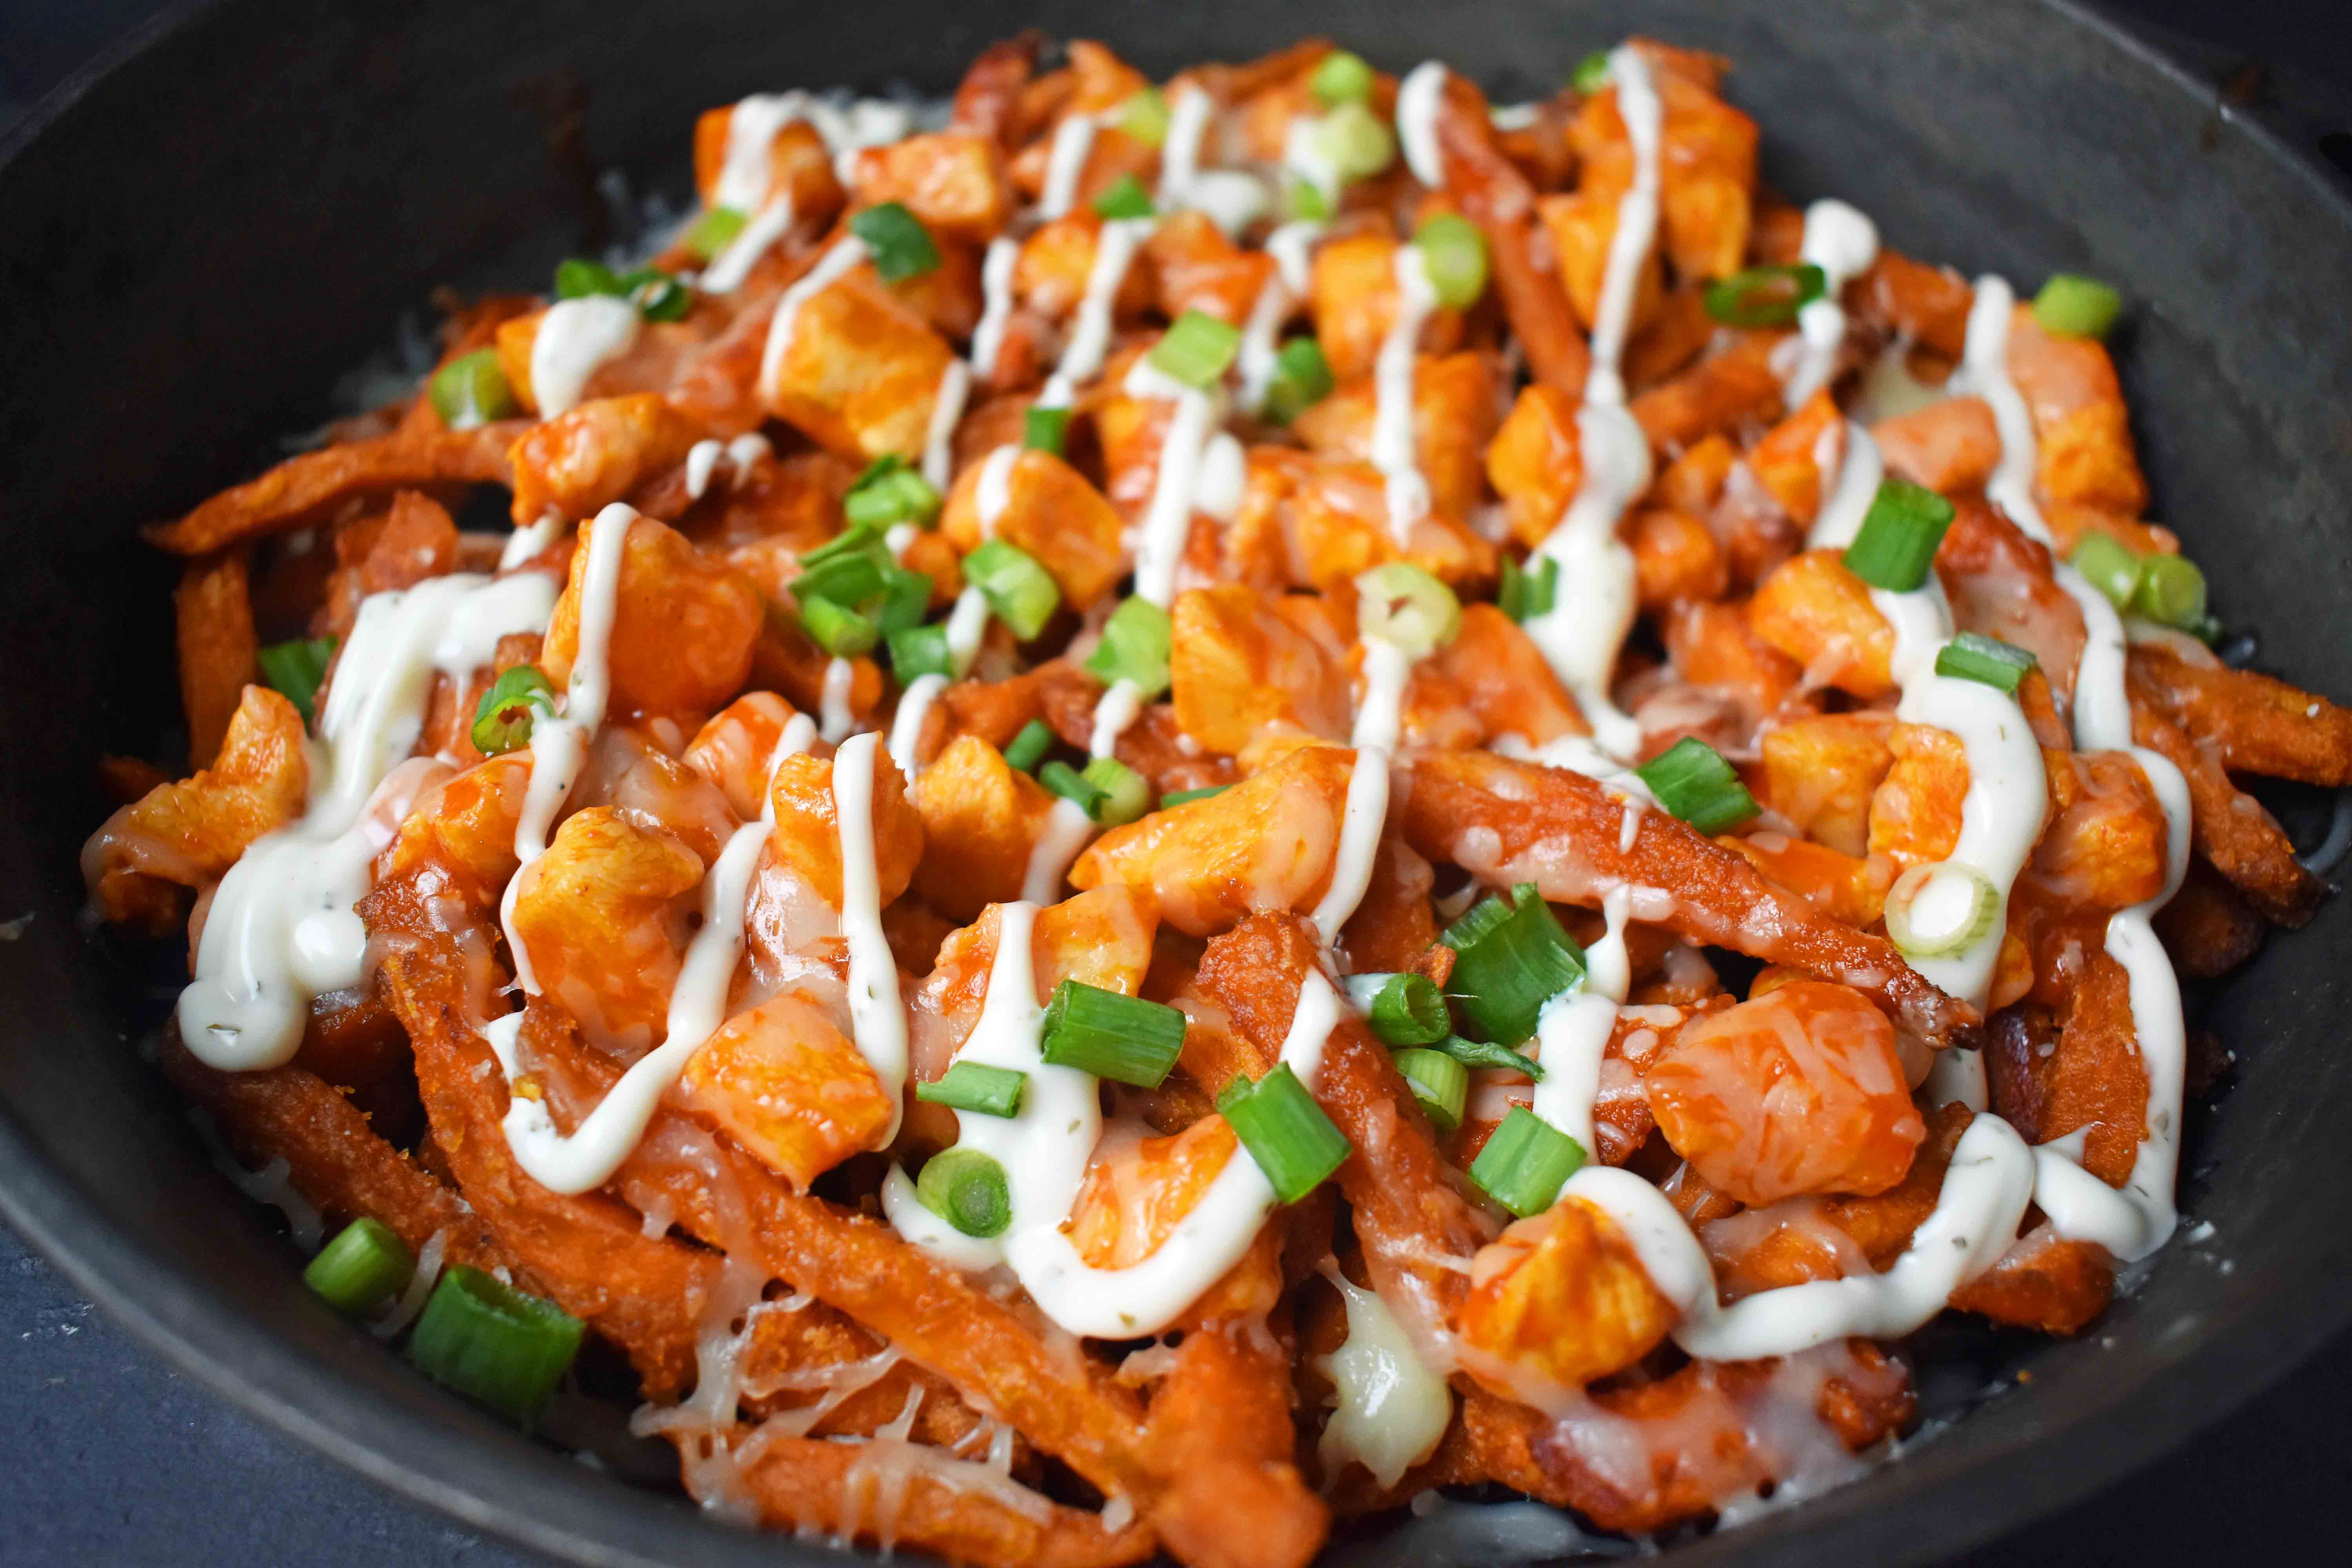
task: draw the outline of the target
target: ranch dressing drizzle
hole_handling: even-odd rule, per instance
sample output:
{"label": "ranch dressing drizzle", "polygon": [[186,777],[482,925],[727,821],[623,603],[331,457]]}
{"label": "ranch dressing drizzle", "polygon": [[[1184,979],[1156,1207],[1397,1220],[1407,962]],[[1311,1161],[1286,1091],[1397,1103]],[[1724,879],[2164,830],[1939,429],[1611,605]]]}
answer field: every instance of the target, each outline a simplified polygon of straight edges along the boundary
{"label": "ranch dressing drizzle", "polygon": [[1554,607],[1525,623],[1525,628],[1582,709],[1601,750],[1621,760],[1633,756],[1642,743],[1640,726],[1611,701],[1609,682],[1635,612],[1636,566],[1631,551],[1617,538],[1617,525],[1628,506],[1649,487],[1653,470],[1647,437],[1623,405],[1625,391],[1619,365],[1642,265],[1654,243],[1658,216],[1659,164],[1663,111],[1647,61],[1633,47],[1619,47],[1608,57],[1621,113],[1634,156],[1634,180],[1620,202],[1591,340],[1591,364],[1578,421],[1582,481],[1560,522],[1536,553],[1559,563]]}
{"label": "ranch dressing drizzle", "polygon": [[893,1106],[892,1123],[880,1141],[895,1137],[908,1064],[907,1020],[899,992],[898,966],[881,924],[872,794],[875,766],[890,760],[875,735],[865,732],[844,741],[834,761],[833,782],[842,867],[842,930],[848,947],[848,990],[855,1040]]}
{"label": "ranch dressing drizzle", "polygon": [[1428,480],[1418,466],[1414,403],[1418,342],[1423,327],[1439,302],[1436,290],[1428,275],[1423,249],[1410,241],[1396,250],[1392,266],[1399,294],[1396,317],[1376,353],[1374,375],[1375,408],[1370,458],[1383,476],[1390,532],[1401,544],[1430,512],[1433,499]]}
{"label": "ranch dressing drizzle", "polygon": [[1067,215],[1075,202],[1076,189],[1093,147],[1098,122],[1096,115],[1075,113],[1066,116],[1056,128],[1049,150],[1046,174],[1038,207],[1039,216],[1049,222]]}
{"label": "ranch dressing drizzle", "polygon": [[953,475],[953,437],[966,405],[971,383],[971,369],[963,361],[950,361],[941,374],[928,423],[921,468],[923,477],[935,489],[944,492]]}
{"label": "ranch dressing drizzle", "polygon": [[1277,266],[1255,299],[1243,331],[1236,360],[1241,383],[1239,405],[1255,413],[1261,410],[1277,369],[1280,333],[1309,290],[1309,252],[1327,226],[1319,222],[1298,220],[1282,225],[1268,236],[1264,247]]}
{"label": "ranch dressing drizzle", "polygon": [[1630,984],[1631,968],[1624,935],[1631,900],[1630,889],[1620,886],[1604,895],[1602,906],[1607,923],[1606,934],[1585,953],[1586,973],[1581,983],[1549,1001],[1538,1015],[1537,1055],[1544,1074],[1534,1089],[1531,1109],[1538,1117],[1575,1140],[1589,1156],[1598,1152],[1591,1110],[1600,1092],[1602,1058]]}
{"label": "ranch dressing drizzle", "polygon": [[1115,300],[1143,242],[1157,226],[1154,217],[1106,220],[1098,232],[1087,281],[1056,369],[1041,392],[1035,405],[1049,408],[1069,407],[1077,386],[1093,379],[1099,372],[1110,342]]}
{"label": "ranch dressing drizzle", "polygon": [[1783,379],[1784,405],[1793,412],[1831,380],[1846,333],[1847,319],[1841,292],[1849,281],[1869,268],[1876,258],[1879,237],[1869,216],[1843,202],[1828,199],[1813,202],[1806,210],[1800,258],[1822,269],[1824,294],[1800,308],[1797,336],[1790,341],[1796,354]]}
{"label": "ranch dressing drizzle", "polygon": [[971,338],[970,363],[973,375],[984,380],[992,377],[1006,326],[1014,302],[1013,285],[1020,250],[1019,242],[1006,236],[991,241],[982,264],[983,311]]}
{"label": "ranch dressing drizzle", "polygon": [[797,314],[806,301],[847,275],[868,258],[867,247],[856,236],[846,236],[835,241],[809,270],[782,293],[774,310],[763,345],[758,388],[763,399],[772,399],[778,386],[791,342]]}
{"label": "ranch dressing drizzle", "polygon": [[855,661],[847,658],[836,657],[828,661],[821,690],[821,735],[827,742],[837,744],[847,738],[856,726],[856,717],[851,706],[856,670]]}
{"label": "ranch dressing drizzle", "polygon": [[603,364],[630,350],[639,335],[641,321],[637,307],[628,300],[605,294],[556,301],[541,319],[533,340],[530,362],[531,394],[541,418],[555,418],[579,405],[588,381]]}
{"label": "ranch dressing drizzle", "polygon": [[772,449],[765,436],[751,432],[723,443],[714,437],[697,442],[688,451],[685,475],[688,497],[698,500],[706,494],[719,462],[725,460],[731,469],[730,489],[739,486],[750,468],[761,459],[771,455]]}
{"label": "ranch dressing drizzle", "polygon": [[1368,890],[1388,810],[1390,793],[1389,763],[1399,738],[1402,694],[1414,661],[1393,644],[1379,637],[1367,637],[1362,642],[1364,691],[1351,740],[1356,751],[1328,889],[1311,916],[1325,948],[1332,946]]}
{"label": "ranch dressing drizzle", "polygon": [[500,637],[543,627],[556,600],[551,579],[534,573],[495,579],[454,574],[364,599],[334,670],[315,742],[308,745],[309,798],[300,818],[253,842],[217,884],[195,956],[194,977],[182,992],[175,1010],[182,1040],[199,1059],[222,1071],[258,1070],[289,1061],[301,1042],[313,996],[358,984],[366,973],[367,936],[352,906],[369,891],[373,858],[393,837],[425,773],[402,765],[419,738],[436,671],[460,681],[492,660]]}
{"label": "ranch dressing drizzle", "polygon": [[1140,525],[1136,552],[1135,593],[1163,610],[1173,601],[1177,575],[1190,535],[1194,495],[1206,447],[1223,414],[1223,395],[1191,387],[1152,366],[1148,356],[1137,360],[1124,380],[1123,390],[1129,397],[1168,399],[1175,405],[1161,447],[1152,492]]}

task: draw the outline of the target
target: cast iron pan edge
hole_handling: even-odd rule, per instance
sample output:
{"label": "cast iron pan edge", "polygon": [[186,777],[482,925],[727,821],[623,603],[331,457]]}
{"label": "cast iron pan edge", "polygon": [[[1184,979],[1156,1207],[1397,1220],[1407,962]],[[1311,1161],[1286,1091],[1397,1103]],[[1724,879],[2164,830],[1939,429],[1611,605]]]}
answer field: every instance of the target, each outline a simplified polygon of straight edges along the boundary
{"label": "cast iron pan edge", "polygon": [[[688,1505],[614,1485],[443,1396],[383,1357],[379,1375],[362,1380],[225,1306],[210,1290],[164,1269],[56,1168],[8,1111],[0,1109],[0,1213],[110,1314],[211,1389],[375,1481],[496,1534],[587,1564],[652,1564],[677,1561],[685,1552],[719,1563],[839,1560],[782,1539],[702,1528]],[[2280,1376],[2352,1313],[2352,1295],[2303,1289],[2272,1298],[2210,1336],[2162,1379],[2079,1411],[2069,1426],[2021,1434],[1999,1449],[1954,1454],[1959,1471],[1925,1494],[1882,1500],[1871,1482],[1676,1553],[1693,1563],[1728,1559],[1775,1563],[1851,1551],[1885,1563],[1918,1562],[1956,1552],[2074,1500],[2174,1446]],[[0,164],[16,157],[111,68],[156,44],[215,1],[194,0],[151,22],[58,91],[0,144]],[[2063,0],[2046,0],[2051,8],[2202,103],[2211,91],[2095,11]],[[2271,160],[2294,167],[2316,202],[2352,225],[2352,203],[2259,123],[2239,117],[2228,129],[2253,139]],[[1871,1513],[1891,1500],[1905,1527],[1893,1539]],[[2048,1463],[2042,1444],[2066,1434],[2066,1463]],[[1938,1445],[1927,1445],[1911,1462],[1933,1464]],[[344,1332],[319,1312],[320,1337]]]}

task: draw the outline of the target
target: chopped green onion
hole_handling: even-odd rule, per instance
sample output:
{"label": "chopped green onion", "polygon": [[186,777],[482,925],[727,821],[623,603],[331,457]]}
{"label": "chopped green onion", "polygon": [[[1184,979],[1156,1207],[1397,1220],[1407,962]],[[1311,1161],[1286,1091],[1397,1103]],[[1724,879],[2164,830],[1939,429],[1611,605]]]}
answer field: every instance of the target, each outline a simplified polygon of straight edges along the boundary
{"label": "chopped green onion", "polygon": [[989,540],[962,559],[964,581],[979,589],[995,614],[1013,630],[1017,639],[1025,642],[1038,637],[1060,603],[1060,595],[1053,578],[1033,555],[1004,540]]}
{"label": "chopped green onion", "polygon": [[1359,629],[1361,636],[1384,641],[1416,660],[1450,643],[1460,630],[1462,614],[1459,601],[1450,588],[1420,567],[1394,561],[1370,569],[1357,576]]}
{"label": "chopped green onion", "polygon": [[1056,741],[1055,731],[1041,719],[1029,721],[1005,748],[1003,753],[1008,764],[1016,771],[1029,773],[1034,771]]}
{"label": "chopped green onion", "polygon": [[1486,288],[1489,267],[1486,238],[1475,224],[1454,214],[1436,214],[1422,222],[1414,233],[1413,243],[1421,250],[1424,270],[1442,307],[1452,310],[1465,310],[1476,302]]}
{"label": "chopped green onion", "polygon": [[1352,1152],[1352,1146],[1286,1063],[1281,1063],[1255,1083],[1238,1077],[1218,1097],[1218,1107],[1273,1188],[1279,1203],[1297,1203],[1338,1171]]}
{"label": "chopped green onion", "polygon": [[1195,389],[1208,389],[1220,380],[1236,355],[1241,335],[1237,328],[1197,310],[1188,310],[1174,321],[1148,356],[1153,365],[1170,376]]}
{"label": "chopped green onion", "polygon": [[[804,568],[818,566],[844,556],[866,556],[885,563],[889,557],[883,529],[877,523],[852,520],[850,525],[835,536],[801,553],[800,562]],[[872,464],[856,483],[863,486],[878,474],[886,473],[902,461],[894,455]]]}
{"label": "chopped green onion", "polygon": [[1412,973],[1350,976],[1346,983],[1351,1001],[1363,1012],[1375,1036],[1392,1047],[1432,1044],[1444,1038],[1452,1030],[1452,1018],[1440,988],[1424,975]]}
{"label": "chopped green onion", "polygon": [[1827,279],[1822,268],[1810,263],[1751,268],[1706,286],[1702,300],[1707,314],[1717,321],[1739,328],[1771,328],[1793,325],[1803,306],[1826,294]]}
{"label": "chopped green onion", "polygon": [[555,289],[560,300],[572,300],[593,296],[618,296],[625,293],[619,276],[610,268],[593,260],[581,258],[569,258],[559,263],[555,274]]}
{"label": "chopped green onion", "polygon": [[1448,984],[1474,1030],[1490,1041],[1509,1045],[1531,1037],[1544,1004],[1582,981],[1586,972],[1581,951],[1563,929],[1532,882],[1517,885],[1508,899],[1490,895],[1449,926],[1438,939],[1458,953]]}
{"label": "chopped green onion", "polygon": [[893,566],[883,573],[882,600],[876,613],[878,628],[885,635],[919,626],[929,608],[932,592],[932,581],[926,574]]}
{"label": "chopped green onion", "polygon": [[1939,650],[1934,666],[1937,675],[1977,681],[2013,695],[2026,674],[2035,667],[2036,656],[2002,640],[1971,632],[1962,632]]}
{"label": "chopped green onion", "polygon": [[2128,605],[2132,614],[2179,629],[2194,631],[2205,620],[2207,609],[2207,584],[2200,567],[2179,554],[2154,553],[2142,560],[2138,581]]}
{"label": "chopped green onion", "polygon": [[471,725],[470,738],[476,749],[487,757],[501,755],[530,745],[537,715],[554,713],[555,691],[548,678],[536,667],[525,664],[508,668],[482,695]]}
{"label": "chopped green onion", "polygon": [[822,559],[803,558],[803,570],[790,583],[790,592],[804,604],[812,598],[825,598],[845,606],[861,606],[884,593],[887,552],[838,554]]}
{"label": "chopped green onion", "polygon": [[1579,93],[1588,97],[1595,95],[1610,85],[1612,79],[1611,50],[1596,49],[1581,58],[1571,74],[1571,85]]}
{"label": "chopped green onion", "polygon": [[1087,779],[1080,770],[1058,759],[1044,763],[1035,774],[1039,783],[1054,795],[1075,803],[1092,816],[1107,793],[1103,787]]}
{"label": "chopped green onion", "polygon": [[1011,1224],[1011,1204],[1008,1182],[1001,1163],[981,1151],[958,1147],[941,1151],[926,1163],[917,1183],[918,1200],[963,1235],[984,1238],[1002,1235]]}
{"label": "chopped green onion", "polygon": [[903,686],[929,673],[953,678],[955,662],[944,625],[922,625],[889,629],[885,636],[893,671]]}
{"label": "chopped green onion", "polygon": [[261,647],[256,655],[265,684],[289,699],[308,727],[314,722],[314,706],[318,689],[324,680],[337,641],[331,638],[297,639]]}
{"label": "chopped green onion", "polygon": [[1318,339],[1299,335],[1287,341],[1276,356],[1275,374],[1268,383],[1262,412],[1265,417],[1277,424],[1288,424],[1306,409],[1329,395],[1336,382]]}
{"label": "chopped green onion", "polygon": [[1159,805],[1164,809],[1213,797],[1231,788],[1231,784],[1219,784],[1173,792],[1161,795]]}
{"label": "chopped green onion", "polygon": [[1487,1068],[1517,1072],[1533,1081],[1540,1081],[1544,1075],[1540,1064],[1521,1053],[1499,1044],[1472,1040],[1457,1035],[1449,1035],[1433,1047],[1466,1068]]}
{"label": "chopped green onion", "polygon": [[427,384],[428,399],[446,426],[453,431],[469,428],[513,415],[519,406],[494,349],[481,349],[457,358],[435,371]]}
{"label": "chopped green onion", "polygon": [[577,1352],[583,1324],[551,1302],[521,1291],[477,1268],[460,1264],[445,1270],[413,1331],[407,1352],[411,1362],[431,1378],[526,1426],[532,1424]]}
{"label": "chopped green onion", "polygon": [[892,202],[864,209],[852,216],[848,226],[853,235],[866,244],[877,271],[887,284],[931,272],[940,265],[940,255],[927,227],[903,203]]}
{"label": "chopped green onion", "polygon": [[1417,1048],[1399,1051],[1392,1059],[1434,1128],[1441,1135],[1449,1134],[1460,1126],[1466,1102],[1469,1070],[1460,1062],[1441,1051]]}
{"label": "chopped green onion", "polygon": [[1941,541],[1955,514],[1950,503],[1936,492],[1899,478],[1889,477],[1881,482],[1854,540],[1843,553],[1843,564],[1872,585],[1899,593],[1913,592],[1924,584]]}
{"label": "chopped green onion", "polygon": [[1884,910],[1889,940],[1908,957],[1926,958],[1949,956],[1970,949],[1990,931],[2001,907],[2000,894],[1988,878],[1971,867],[1949,861],[1912,866],[1891,888]]}
{"label": "chopped green onion", "polygon": [[1491,1135],[1468,1172],[1470,1180],[1509,1212],[1524,1219],[1549,1209],[1569,1178],[1586,1163],[1587,1153],[1577,1140],[1549,1125],[1525,1106],[1515,1106]]}
{"label": "chopped green onion", "polygon": [[1333,202],[1331,196],[1312,181],[1293,177],[1285,187],[1286,214],[1296,220],[1328,221],[1333,215]]}
{"label": "chopped green onion", "polygon": [[1138,595],[1130,595],[1118,605],[1104,625],[1100,641],[1085,662],[1085,668],[1108,685],[1124,679],[1135,685],[1146,700],[1156,698],[1171,685],[1171,622],[1166,610]]}
{"label": "chopped green onion", "polygon": [[1153,797],[1148,783],[1135,770],[1114,757],[1094,757],[1082,771],[1082,776],[1102,793],[1089,809],[1094,819],[1108,826],[1120,826],[1135,821],[1150,810]]}
{"label": "chopped green onion", "polygon": [[845,498],[844,510],[848,522],[881,529],[901,521],[912,521],[927,527],[938,515],[942,504],[939,491],[896,453],[878,458],[861,474]]}
{"label": "chopped green onion", "polygon": [[1120,107],[1115,128],[1149,146],[1156,148],[1163,144],[1172,117],[1164,95],[1157,87],[1145,87],[1130,96]]}
{"label": "chopped green onion", "polygon": [[325,1246],[304,1271],[304,1283],[340,1311],[353,1317],[369,1311],[402,1289],[414,1272],[414,1259],[406,1245],[390,1228],[373,1217],[362,1217],[349,1224]]}
{"label": "chopped green onion", "polygon": [[1334,50],[1323,58],[1309,78],[1309,89],[1327,108],[1348,102],[1360,102],[1370,98],[1375,83],[1375,71],[1361,57],[1346,50]]}
{"label": "chopped green onion", "polygon": [[1121,174],[1108,188],[1094,198],[1092,205],[1098,216],[1110,220],[1151,217],[1156,211],[1151,196],[1136,175],[1131,172]]}
{"label": "chopped green onion", "polygon": [[1056,988],[1044,1016],[1040,1050],[1045,1061],[1140,1088],[1158,1088],[1176,1063],[1185,1040],[1186,1016],[1179,1008],[1065,979]]}
{"label": "chopped green onion", "polygon": [[1018,1114],[1026,1083],[1026,1073],[975,1062],[955,1061],[939,1081],[918,1083],[915,1093],[920,1101],[945,1105],[955,1110],[1007,1119]]}
{"label": "chopped green onion", "polygon": [[802,601],[803,630],[828,654],[837,658],[852,658],[870,652],[879,639],[879,629],[871,618],[824,596],[811,596]]}
{"label": "chopped green onion", "polygon": [[740,236],[748,222],[746,214],[731,207],[714,206],[703,212],[682,237],[682,246],[699,261],[707,263],[712,260]]}
{"label": "chopped green onion", "polygon": [[1325,114],[1313,131],[1316,149],[1339,174],[1343,184],[1369,178],[1383,172],[1393,163],[1398,147],[1392,128],[1362,101],[1351,101],[1336,106]]}
{"label": "chopped green onion", "polygon": [[1033,405],[1024,413],[1024,447],[1028,449],[1046,451],[1057,457],[1065,455],[1070,412],[1068,408]]}
{"label": "chopped green onion", "polygon": [[2095,339],[2105,337],[2123,308],[2121,296],[2114,288],[2099,280],[2077,275],[2062,273],[2052,275],[2038,293],[2032,307],[2037,321],[2045,331],[2062,336]]}
{"label": "chopped green onion", "polygon": [[1521,624],[1552,611],[1556,601],[1559,564],[1558,558],[1547,555],[1531,556],[1526,569],[1506,556],[1502,566],[1497,605],[1514,622]]}
{"label": "chopped green onion", "polygon": [[2142,560],[2133,550],[2102,530],[2086,530],[2078,540],[2068,563],[2120,611],[2128,607],[2138,586]]}
{"label": "chopped green onion", "polygon": [[1759,814],[1759,806],[1732,765],[1707,743],[1686,735],[1668,750],[1634,770],[1665,809],[1700,833],[1712,835]]}
{"label": "chopped green onion", "polygon": [[693,291],[675,277],[657,268],[647,267],[635,269],[619,279],[622,294],[636,305],[644,319],[656,321],[675,321],[682,319],[691,310]]}

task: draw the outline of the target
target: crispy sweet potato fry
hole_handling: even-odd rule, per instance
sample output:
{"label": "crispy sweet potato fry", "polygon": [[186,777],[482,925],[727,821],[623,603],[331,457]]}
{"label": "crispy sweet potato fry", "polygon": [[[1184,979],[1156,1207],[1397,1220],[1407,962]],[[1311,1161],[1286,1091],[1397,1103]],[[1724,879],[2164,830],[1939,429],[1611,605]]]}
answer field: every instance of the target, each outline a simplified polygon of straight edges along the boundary
{"label": "crispy sweet potato fry", "polygon": [[209,767],[219,752],[247,682],[255,678],[258,645],[247,588],[247,565],[243,552],[234,551],[188,562],[174,595],[175,629],[182,704],[189,733],[191,768]]}
{"label": "crispy sweet potato fry", "polygon": [[2191,802],[2193,839],[2197,852],[2210,861],[2273,924],[2293,929],[2306,923],[2326,894],[2326,883],[2301,867],[2283,829],[2260,804],[2234,787],[2219,758],[2160,713],[2155,703],[2136,690],[2132,704],[2134,740],[2173,761],[2186,779]]}
{"label": "crispy sweet potato fry", "polygon": [[325,520],[355,496],[446,483],[509,483],[509,447],[530,427],[526,421],[500,421],[461,431],[410,431],[330,447],[292,457],[260,477],[220,493],[176,521],[146,529],[145,535],[157,547],[182,555],[203,555],[245,541],[305,527]]}
{"label": "crispy sweet potato fry", "polygon": [[2158,645],[2137,644],[2129,654],[2133,688],[2194,739],[2216,746],[2225,768],[2326,786],[2352,786],[2352,711],[2265,675],[2188,660]]}

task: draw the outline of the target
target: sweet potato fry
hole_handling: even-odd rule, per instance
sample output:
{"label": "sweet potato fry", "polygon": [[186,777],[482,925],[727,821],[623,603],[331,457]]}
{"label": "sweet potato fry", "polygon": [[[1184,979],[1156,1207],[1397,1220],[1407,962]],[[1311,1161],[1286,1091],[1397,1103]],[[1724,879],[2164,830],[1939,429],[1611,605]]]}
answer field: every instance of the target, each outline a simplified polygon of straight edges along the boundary
{"label": "sweet potato fry", "polygon": [[2259,673],[2188,660],[2158,645],[2135,644],[2129,657],[2134,689],[2195,740],[2216,746],[2226,769],[2334,787],[2352,785],[2352,710]]}
{"label": "sweet potato fry", "polygon": [[173,596],[181,702],[189,733],[191,768],[209,767],[217,755],[247,683],[255,679],[257,641],[247,588],[247,565],[243,552],[233,551],[188,562]]}
{"label": "sweet potato fry", "polygon": [[246,541],[305,527],[327,519],[354,496],[447,483],[509,483],[509,447],[530,427],[528,421],[500,421],[461,431],[410,431],[325,447],[293,457],[257,479],[221,492],[178,521],[142,531],[156,547],[182,555],[204,555]]}
{"label": "sweet potato fry", "polygon": [[2192,808],[2192,836],[2197,852],[2212,864],[2273,924],[2292,929],[2306,923],[2326,894],[2326,884],[2297,863],[2292,844],[2271,814],[2231,783],[2221,760],[2163,715],[2153,700],[2136,689],[2132,705],[2134,740],[2171,760],[2186,778]]}

